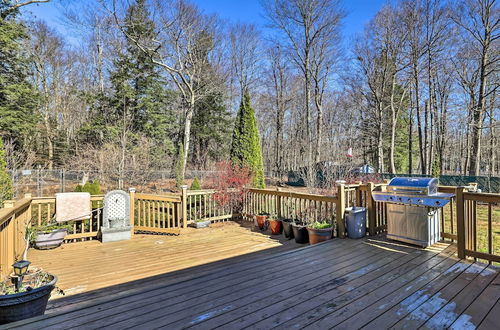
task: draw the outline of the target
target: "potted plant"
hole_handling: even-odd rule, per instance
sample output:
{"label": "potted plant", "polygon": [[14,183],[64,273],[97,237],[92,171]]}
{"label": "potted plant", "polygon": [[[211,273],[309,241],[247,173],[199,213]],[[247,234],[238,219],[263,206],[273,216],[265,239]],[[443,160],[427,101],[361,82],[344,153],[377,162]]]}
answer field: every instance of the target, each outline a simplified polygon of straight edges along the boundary
{"label": "potted plant", "polygon": [[57,247],[61,245],[65,238],[68,232],[71,228],[71,225],[66,224],[51,223],[53,224],[47,224],[40,226],[35,226],[27,229],[30,239],[32,246],[38,249],[52,249]]}
{"label": "potted plant", "polygon": [[22,260],[13,264],[14,274],[0,283],[0,325],[29,318],[44,314],[48,300],[57,282],[57,277],[53,275],[34,268],[29,269],[30,262],[27,259],[27,254],[32,238],[36,233],[36,231],[26,229],[25,240],[25,247]]}
{"label": "potted plant", "polygon": [[18,290],[9,278],[0,283],[0,325],[33,317],[44,314],[48,300],[57,281],[57,276],[34,269],[28,271],[24,276],[25,278],[21,286]]}
{"label": "potted plant", "polygon": [[283,235],[284,233],[285,238],[289,239],[293,239],[294,237],[292,226],[293,222],[294,222],[293,220],[288,218],[284,218],[283,220],[282,218]]}
{"label": "potted plant", "polygon": [[257,227],[258,225],[259,229],[263,230],[265,226],[265,223],[267,218],[270,214],[266,212],[260,212],[256,217]]}
{"label": "potted plant", "polygon": [[270,215],[268,219],[268,225],[271,231],[271,234],[276,235],[281,234],[282,230],[282,221],[279,219],[274,215]]}
{"label": "potted plant", "polygon": [[333,227],[329,222],[325,221],[323,222],[315,222],[307,227],[308,234],[309,236],[309,241],[311,245],[314,244],[328,240],[332,238],[333,231]]}
{"label": "potted plant", "polygon": [[292,227],[294,238],[295,238],[295,242],[301,244],[305,244],[309,242],[308,229],[307,231],[306,223],[300,220],[296,220],[292,223]]}
{"label": "potted plant", "polygon": [[199,229],[202,228],[206,228],[210,227],[211,221],[212,220],[199,219],[194,222],[194,224],[195,228]]}

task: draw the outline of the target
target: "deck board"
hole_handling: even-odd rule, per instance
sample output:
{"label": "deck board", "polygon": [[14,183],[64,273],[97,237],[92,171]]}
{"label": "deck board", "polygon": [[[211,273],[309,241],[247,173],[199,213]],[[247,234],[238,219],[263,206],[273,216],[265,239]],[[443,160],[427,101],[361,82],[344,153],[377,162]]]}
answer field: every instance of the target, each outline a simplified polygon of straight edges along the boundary
{"label": "deck board", "polygon": [[[27,329],[49,328],[54,329],[96,329],[100,328],[115,329],[139,328],[198,329],[340,328],[359,328],[382,329],[390,327],[399,328],[474,327],[499,328],[499,271],[496,267],[457,259],[455,246],[442,243],[425,250],[408,245],[391,242],[382,236],[358,240],[336,239],[318,245],[299,248],[294,242],[272,241],[260,233],[248,232],[248,228],[236,229],[228,225],[212,232],[219,239],[219,259],[204,253],[205,261],[184,251],[172,258],[172,268],[167,268],[167,258],[154,269],[163,272],[145,276],[133,261],[129,267],[140,274],[128,277],[130,282],[120,284],[51,301],[48,315],[12,324],[6,328]],[[179,248],[203,246],[198,237],[192,237],[166,248],[162,245],[146,254],[148,258]],[[128,258],[151,246],[145,239],[134,246],[116,244]],[[70,249],[75,255],[85,256],[100,245],[74,243]],[[64,272],[63,259],[50,264]],[[207,246],[217,248],[216,240],[206,238]],[[93,268],[106,270],[113,269],[102,266],[94,259]],[[113,257],[118,251],[104,251],[99,255]],[[51,258],[44,256],[36,261],[48,263]],[[118,273],[113,281],[118,281],[124,273]],[[75,281],[73,273],[69,273],[70,281]],[[94,270],[88,268],[87,275]]]}

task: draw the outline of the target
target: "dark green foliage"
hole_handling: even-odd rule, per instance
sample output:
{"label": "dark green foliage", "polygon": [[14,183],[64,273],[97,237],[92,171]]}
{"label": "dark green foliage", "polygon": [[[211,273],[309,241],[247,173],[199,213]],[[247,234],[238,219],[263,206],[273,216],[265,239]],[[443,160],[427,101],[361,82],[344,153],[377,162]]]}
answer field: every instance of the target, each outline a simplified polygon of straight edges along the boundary
{"label": "dark green foliage", "polygon": [[183,169],[184,157],[185,157],[184,152],[184,147],[182,143],[179,146],[176,167],[176,185],[179,189],[183,184],[183,172],[182,174]]}
{"label": "dark green foliage", "polygon": [[257,188],[264,188],[265,186],[261,145],[260,136],[258,129],[254,111],[250,104],[250,95],[245,91],[237,116],[233,133],[230,156],[232,164],[242,167],[247,167],[252,171],[253,175],[252,185]]}
{"label": "dark green foliage", "polygon": [[190,190],[201,190],[202,188],[200,182],[197,177],[195,177],[191,185]]}
{"label": "dark green foliage", "polygon": [[208,163],[208,160],[220,161],[227,158],[230,142],[230,132],[231,122],[230,113],[224,103],[224,95],[219,92],[213,92],[200,99],[196,102],[192,124],[191,132],[193,144],[193,151],[192,155],[193,163],[199,165]]}
{"label": "dark green foliage", "polygon": [[24,50],[23,42],[27,37],[24,26],[18,22],[12,19],[6,19],[0,18],[0,130],[0,135],[6,140],[13,140],[17,147],[27,143],[27,140],[31,138],[37,121],[37,107],[38,97],[36,91],[28,79],[29,64],[27,55]]}
{"label": "dark green foliage", "polygon": [[7,170],[7,165],[4,156],[4,150],[3,141],[0,137],[0,207],[4,200],[11,199],[13,191],[12,188],[12,181],[10,176]]}
{"label": "dark green foliage", "polygon": [[[115,141],[126,132],[128,141],[132,145],[139,143],[140,137],[148,137],[156,146],[153,158],[164,159],[166,154],[171,154],[174,150],[171,139],[174,123],[172,104],[176,94],[166,89],[167,83],[161,75],[157,66],[151,61],[150,57],[138,48],[133,41],[127,39],[127,44],[123,52],[119,53],[113,63],[113,68],[109,74],[111,89],[109,94],[89,96],[89,101],[93,104],[92,121],[83,126],[80,131],[83,142],[94,144]],[[127,34],[145,44],[151,44],[156,33],[154,24],[150,19],[144,0],[138,0],[129,7],[125,20]]]}
{"label": "dark green foliage", "polygon": [[94,181],[89,181],[84,184],[83,186],[78,184],[75,188],[75,192],[87,192],[91,194],[92,195],[98,195],[102,194],[102,192],[100,184],[98,180],[92,180]]}

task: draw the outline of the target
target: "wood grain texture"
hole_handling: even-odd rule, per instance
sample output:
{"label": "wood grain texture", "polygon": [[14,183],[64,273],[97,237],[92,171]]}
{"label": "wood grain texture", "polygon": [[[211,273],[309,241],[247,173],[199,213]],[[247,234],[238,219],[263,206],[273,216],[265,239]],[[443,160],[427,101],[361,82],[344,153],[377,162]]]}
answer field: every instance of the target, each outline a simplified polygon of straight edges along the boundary
{"label": "wood grain texture", "polygon": [[[72,244],[70,253],[80,258],[97,253],[110,257],[122,254],[125,272],[117,274],[116,280],[130,280],[109,287],[50,301],[48,315],[10,325],[16,328],[74,328],[78,329],[169,328],[227,329],[310,328],[357,328],[364,327],[376,329],[422,326],[429,328],[470,326],[498,327],[498,318],[494,318],[500,294],[498,287],[499,269],[490,265],[462,261],[455,257],[456,246],[440,243],[426,250],[386,240],[383,235],[359,240],[335,239],[317,245],[300,248],[292,241],[280,242],[260,233],[232,223],[225,223],[204,233],[195,230],[178,237],[157,236],[157,240],[166,240],[161,244],[152,244],[152,239],[140,236],[129,242],[120,242],[100,253],[94,242]],[[85,274],[97,277],[100,271],[108,272],[98,282],[113,274],[113,265],[105,265],[99,258],[87,259],[87,268],[79,267],[70,271],[64,267],[64,259],[57,262],[49,256],[40,254],[37,260],[52,266],[75,284],[81,282]],[[154,261],[152,268],[141,268],[141,260],[135,260],[139,255],[145,260]],[[134,277],[131,273],[142,276],[148,276],[146,280],[129,281]],[[220,255],[212,262],[215,254]]]}

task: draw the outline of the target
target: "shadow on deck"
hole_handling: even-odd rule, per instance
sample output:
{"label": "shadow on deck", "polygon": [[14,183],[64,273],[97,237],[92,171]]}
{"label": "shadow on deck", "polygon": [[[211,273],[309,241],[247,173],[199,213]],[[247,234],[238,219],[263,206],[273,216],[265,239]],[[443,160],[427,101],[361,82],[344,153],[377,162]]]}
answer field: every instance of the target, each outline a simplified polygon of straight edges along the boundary
{"label": "shadow on deck", "polygon": [[[320,244],[299,249],[291,241],[264,250],[150,277],[93,291],[53,300],[47,315],[8,325],[13,328],[101,328],[122,329],[135,327],[145,329],[162,327],[172,329],[188,328],[208,329],[219,327],[230,329],[253,328],[258,329],[281,328],[374,328],[474,328],[499,328],[500,298],[500,277],[498,268],[484,264],[457,260],[455,246],[441,243],[427,250],[387,241],[383,236],[359,240],[336,239]],[[193,247],[193,258],[200,247]],[[129,265],[125,263],[120,266],[127,271]]]}

